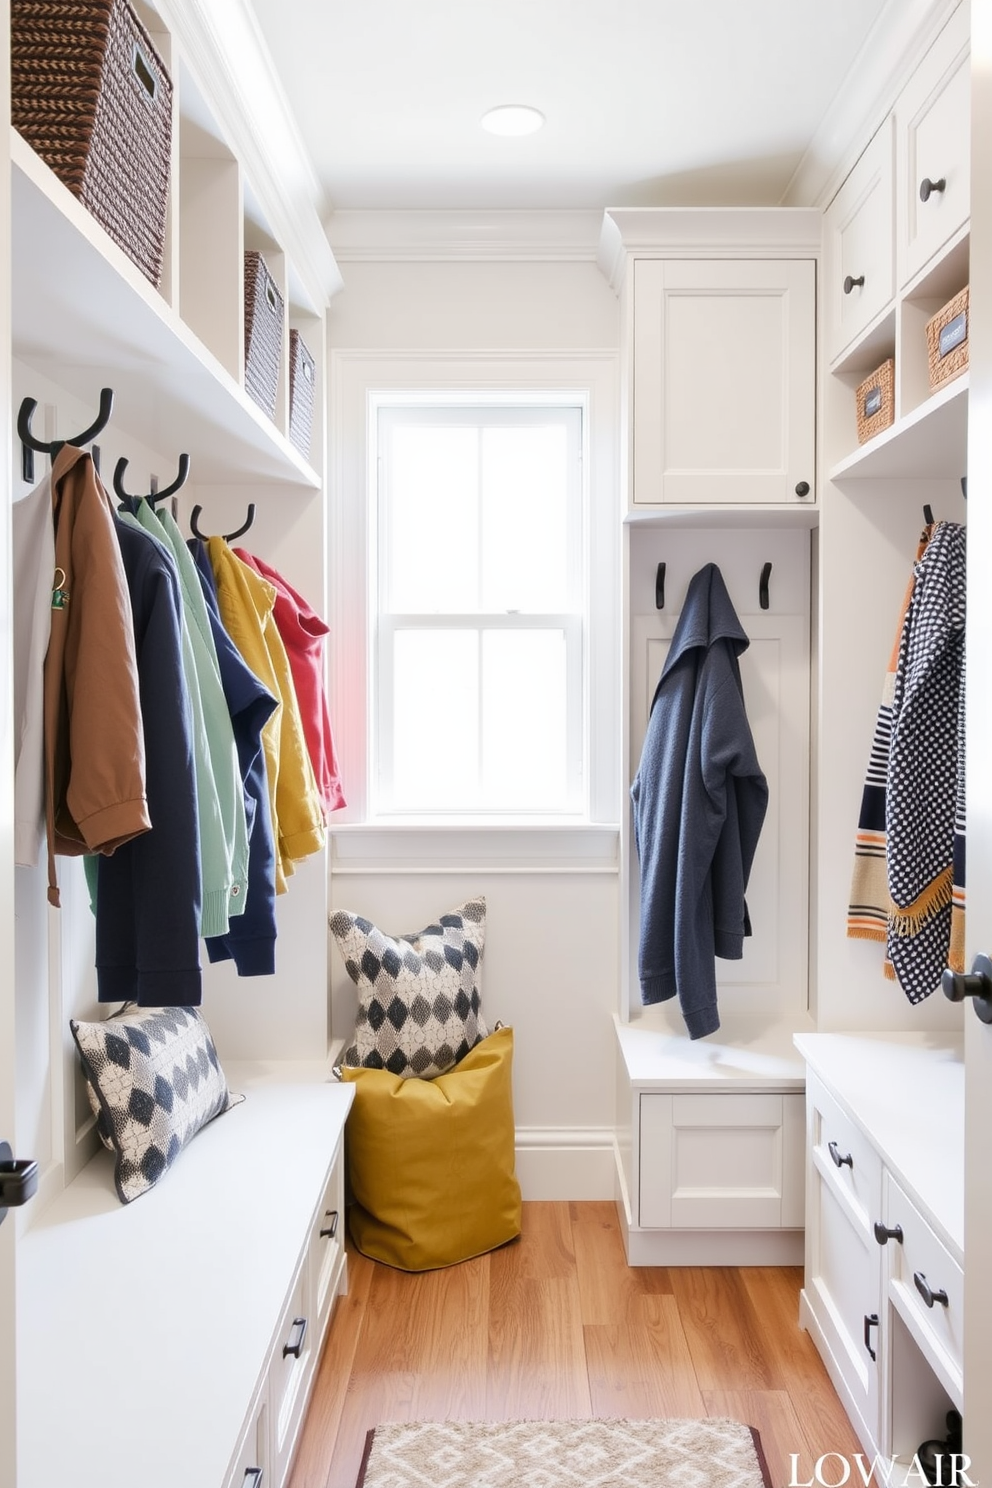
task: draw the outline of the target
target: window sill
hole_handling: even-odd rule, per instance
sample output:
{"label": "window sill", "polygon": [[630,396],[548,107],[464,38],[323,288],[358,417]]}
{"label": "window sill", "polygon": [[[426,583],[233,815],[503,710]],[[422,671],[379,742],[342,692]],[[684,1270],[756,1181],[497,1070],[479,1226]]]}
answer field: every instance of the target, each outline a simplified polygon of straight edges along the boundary
{"label": "window sill", "polygon": [[329,831],[331,872],[341,874],[376,872],[417,873],[482,871],[492,873],[617,873],[619,869],[619,826],[582,822],[499,820],[440,823],[433,821],[381,822],[332,825]]}

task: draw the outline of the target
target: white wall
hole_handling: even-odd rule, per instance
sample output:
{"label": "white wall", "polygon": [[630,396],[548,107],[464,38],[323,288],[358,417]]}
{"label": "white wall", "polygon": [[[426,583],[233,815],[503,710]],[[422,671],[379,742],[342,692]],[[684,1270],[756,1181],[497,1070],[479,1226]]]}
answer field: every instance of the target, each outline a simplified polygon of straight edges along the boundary
{"label": "white wall", "polygon": [[[465,834],[423,831],[391,835],[354,821],[338,831],[331,848],[330,897],[332,906],[360,911],[393,935],[419,929],[434,916],[481,892],[487,899],[487,937],[482,984],[485,1016],[514,1026],[518,1171],[526,1198],[604,1198],[612,1196],[612,1137],[614,1110],[613,1014],[618,1004],[618,890],[616,790],[608,822],[594,831],[475,829]],[[331,595],[349,592],[334,537],[361,525],[364,421],[342,409],[334,385],[336,352],[389,352],[401,359],[415,353],[512,354],[515,365],[531,356],[619,353],[619,303],[594,263],[595,233],[591,233],[586,260],[496,262],[463,258],[366,261],[339,255],[345,286],[332,303],[328,325],[331,354]],[[345,638],[360,617],[339,613],[333,623],[340,651],[331,664],[336,713],[361,706],[360,670]],[[335,948],[329,963],[334,1036],[348,1037],[356,996]],[[619,534],[619,508],[615,476],[598,491],[607,529]],[[610,637],[610,695],[618,700],[619,643]],[[597,559],[615,571],[618,551],[615,537]],[[616,445],[618,396],[612,396],[610,439]]]}

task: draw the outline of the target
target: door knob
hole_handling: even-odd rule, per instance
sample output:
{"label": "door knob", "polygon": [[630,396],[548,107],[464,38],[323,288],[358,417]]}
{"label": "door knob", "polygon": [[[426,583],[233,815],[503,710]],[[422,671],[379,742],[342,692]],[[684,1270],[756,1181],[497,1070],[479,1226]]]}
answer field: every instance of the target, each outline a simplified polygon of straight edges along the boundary
{"label": "door knob", "polygon": [[8,1208],[22,1205],[28,1201],[38,1189],[38,1163],[34,1160],[14,1160],[10,1144],[0,1140],[0,1224],[6,1216]]}
{"label": "door knob", "polygon": [[992,1024],[992,961],[987,955],[979,954],[974,959],[971,973],[958,973],[948,968],[942,973],[941,986],[946,997],[953,1002],[960,1002],[969,997],[974,998],[974,1011],[985,1024]]}
{"label": "door knob", "polygon": [[920,199],[923,203],[928,201],[932,193],[942,193],[946,188],[946,178],[943,177],[935,181],[926,176],[920,183],[919,192]]}

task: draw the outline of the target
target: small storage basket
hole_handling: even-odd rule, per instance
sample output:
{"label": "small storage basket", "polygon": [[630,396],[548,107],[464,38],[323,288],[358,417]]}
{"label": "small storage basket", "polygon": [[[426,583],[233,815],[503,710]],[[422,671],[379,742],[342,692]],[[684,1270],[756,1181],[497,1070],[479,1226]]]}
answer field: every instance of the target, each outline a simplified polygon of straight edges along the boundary
{"label": "small storage basket", "polygon": [[127,0],[11,0],[11,120],[21,135],[157,288],[161,279],[170,178],[172,125],[172,83],[164,64]]}
{"label": "small storage basket", "polygon": [[926,325],[929,380],[931,390],[936,390],[967,369],[969,362],[969,289],[966,285],[963,290],[953,297]]}
{"label": "small storage basket", "polygon": [[863,444],[894,422],[894,359],[888,359],[857,387],[856,396],[857,433],[859,443]]}
{"label": "small storage basket", "polygon": [[245,389],[271,418],[275,416],[282,351],[283,321],[283,298],[260,253],[250,250],[245,252]]}
{"label": "small storage basket", "polygon": [[305,456],[309,457],[312,434],[316,370],[314,359],[298,331],[290,330],[289,398],[290,402],[289,431],[290,440]]}

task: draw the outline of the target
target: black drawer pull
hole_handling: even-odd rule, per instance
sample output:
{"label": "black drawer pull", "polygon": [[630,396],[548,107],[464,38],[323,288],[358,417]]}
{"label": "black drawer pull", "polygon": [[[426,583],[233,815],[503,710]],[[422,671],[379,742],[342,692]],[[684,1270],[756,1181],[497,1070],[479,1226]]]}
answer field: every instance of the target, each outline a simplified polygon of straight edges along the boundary
{"label": "black drawer pull", "polygon": [[308,1325],[307,1318],[298,1317],[293,1320],[292,1328],[299,1331],[298,1336],[295,1341],[284,1345],[282,1352],[284,1358],[291,1355],[299,1359],[301,1355]]}
{"label": "black drawer pull", "polygon": [[942,193],[946,188],[946,178],[941,178],[935,182],[926,176],[920,183],[919,192],[920,200],[925,203],[932,193]]}
{"label": "black drawer pull", "polygon": [[865,276],[852,277],[851,275],[847,275],[843,282],[843,290],[845,295],[849,295],[855,287],[863,287],[865,282]]}
{"label": "black drawer pull", "polygon": [[894,1239],[903,1244],[903,1232],[901,1226],[897,1225],[887,1228],[882,1221],[876,1221],[873,1228],[876,1241],[880,1245],[885,1245],[889,1239]]}
{"label": "black drawer pull", "polygon": [[835,1165],[839,1168],[845,1165],[850,1166],[853,1172],[853,1158],[851,1154],[841,1155],[835,1141],[828,1142],[828,1148],[831,1158]]}
{"label": "black drawer pull", "polygon": [[262,1467],[250,1467],[246,1469],[242,1482],[241,1488],[262,1488],[264,1474]]}
{"label": "black drawer pull", "polygon": [[870,1329],[879,1326],[879,1317],[877,1313],[864,1316],[864,1343],[866,1349],[873,1361],[876,1360],[876,1351],[872,1348],[870,1338]]}
{"label": "black drawer pull", "polygon": [[928,1308],[933,1308],[935,1303],[939,1303],[946,1308],[949,1304],[948,1296],[945,1290],[932,1290],[922,1272],[916,1272],[913,1277],[915,1286]]}
{"label": "black drawer pull", "polygon": [[338,1226],[338,1211],[326,1211],[326,1217],[331,1218],[331,1223],[329,1227],[320,1229],[319,1234],[319,1238],[335,1238]]}

